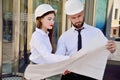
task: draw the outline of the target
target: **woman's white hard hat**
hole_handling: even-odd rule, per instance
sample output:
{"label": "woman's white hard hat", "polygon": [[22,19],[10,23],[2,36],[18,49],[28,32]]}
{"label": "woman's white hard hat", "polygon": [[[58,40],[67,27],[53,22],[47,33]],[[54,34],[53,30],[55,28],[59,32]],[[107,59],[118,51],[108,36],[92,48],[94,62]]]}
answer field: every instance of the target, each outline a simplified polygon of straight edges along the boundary
{"label": "woman's white hard hat", "polygon": [[67,2],[66,0],[65,7],[65,13],[68,15],[74,15],[81,12],[82,10],[83,12],[84,7],[83,3],[79,0],[68,0]]}
{"label": "woman's white hard hat", "polygon": [[40,17],[46,13],[50,11],[54,11],[56,14],[57,11],[50,6],[52,5],[46,4],[43,4],[39,5],[35,10],[35,14],[34,12],[35,16],[35,20],[37,17]]}

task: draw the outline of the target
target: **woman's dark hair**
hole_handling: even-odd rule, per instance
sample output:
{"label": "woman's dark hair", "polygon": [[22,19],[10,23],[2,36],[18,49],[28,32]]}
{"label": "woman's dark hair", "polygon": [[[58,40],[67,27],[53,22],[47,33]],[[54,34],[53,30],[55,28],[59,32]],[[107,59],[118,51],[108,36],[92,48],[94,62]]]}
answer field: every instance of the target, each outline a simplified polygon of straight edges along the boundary
{"label": "woman's dark hair", "polygon": [[[55,11],[50,11],[44,14],[40,17],[37,17],[36,20],[36,24],[37,28],[41,29],[42,23],[41,22],[41,18],[43,18],[47,15],[53,13],[54,13],[55,16]],[[54,28],[50,29],[48,29],[49,34],[49,38],[52,46],[52,53],[56,52],[55,51],[55,49],[53,43],[53,32]]]}

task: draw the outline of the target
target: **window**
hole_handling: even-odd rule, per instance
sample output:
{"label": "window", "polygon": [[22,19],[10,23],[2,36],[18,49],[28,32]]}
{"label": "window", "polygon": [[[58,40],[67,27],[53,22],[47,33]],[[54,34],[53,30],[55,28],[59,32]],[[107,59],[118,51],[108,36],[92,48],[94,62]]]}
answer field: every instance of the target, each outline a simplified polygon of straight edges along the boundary
{"label": "window", "polygon": [[114,29],[113,30],[113,35],[116,35],[116,31],[118,30]]}
{"label": "window", "polygon": [[117,19],[118,15],[118,9],[115,9],[115,12],[114,19]]}

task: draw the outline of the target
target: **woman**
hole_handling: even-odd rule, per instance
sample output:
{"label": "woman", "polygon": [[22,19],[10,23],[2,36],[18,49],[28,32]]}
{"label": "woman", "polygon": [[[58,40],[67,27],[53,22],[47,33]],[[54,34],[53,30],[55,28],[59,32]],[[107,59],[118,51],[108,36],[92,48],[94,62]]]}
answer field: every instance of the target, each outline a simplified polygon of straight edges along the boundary
{"label": "woman", "polygon": [[36,29],[32,35],[30,43],[30,47],[31,53],[30,57],[29,57],[32,63],[37,64],[47,64],[61,61],[65,60],[69,58],[69,56],[65,56],[52,54],[53,47],[52,44],[52,33],[54,25],[54,23],[56,12],[49,4],[41,4],[43,5],[39,5],[36,9],[35,11],[36,27],[37,25]]}

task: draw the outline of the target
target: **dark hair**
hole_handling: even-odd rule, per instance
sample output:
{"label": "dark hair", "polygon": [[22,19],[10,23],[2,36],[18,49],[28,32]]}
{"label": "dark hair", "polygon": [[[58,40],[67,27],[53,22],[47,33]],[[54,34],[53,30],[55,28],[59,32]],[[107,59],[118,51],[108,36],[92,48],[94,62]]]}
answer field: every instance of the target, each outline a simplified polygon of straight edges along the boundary
{"label": "dark hair", "polygon": [[[41,18],[43,18],[47,15],[53,13],[55,14],[53,15],[57,15],[55,13],[55,11],[50,11],[44,14],[40,17],[37,17],[36,20],[36,24],[37,28],[41,29],[42,23],[41,22]],[[48,29],[49,34],[49,38],[52,46],[52,52],[55,52],[53,42],[53,32],[54,28],[52,29]]]}

